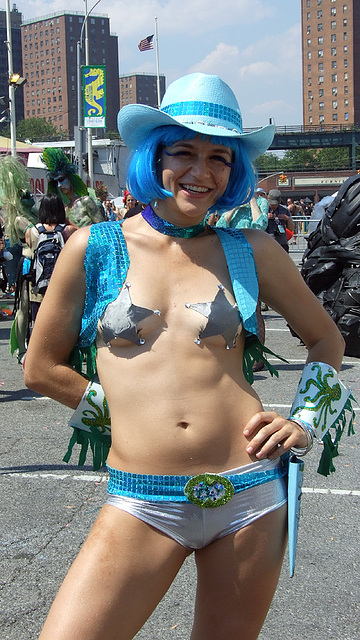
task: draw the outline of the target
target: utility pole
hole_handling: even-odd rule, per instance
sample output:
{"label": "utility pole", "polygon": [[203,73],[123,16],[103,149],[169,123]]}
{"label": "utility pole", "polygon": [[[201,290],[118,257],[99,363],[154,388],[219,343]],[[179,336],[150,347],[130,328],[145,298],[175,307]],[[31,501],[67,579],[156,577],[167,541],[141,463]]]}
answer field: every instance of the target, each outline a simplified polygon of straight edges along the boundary
{"label": "utility pole", "polygon": [[10,81],[13,75],[13,66],[12,47],[11,24],[10,1],[6,0],[6,13],[7,35],[7,39],[6,43],[8,51],[8,66],[9,88],[9,107],[10,127],[11,149],[11,155],[16,158],[16,128],[15,105],[15,86]]}

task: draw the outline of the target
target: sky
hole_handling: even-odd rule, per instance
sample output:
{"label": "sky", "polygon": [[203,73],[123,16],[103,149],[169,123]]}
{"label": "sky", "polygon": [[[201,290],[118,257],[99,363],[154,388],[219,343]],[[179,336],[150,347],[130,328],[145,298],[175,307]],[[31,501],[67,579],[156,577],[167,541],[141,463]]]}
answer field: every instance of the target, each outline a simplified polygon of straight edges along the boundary
{"label": "sky", "polygon": [[[230,85],[237,97],[242,114],[244,128],[267,125],[271,116],[277,126],[302,124],[301,61],[301,0],[101,0],[92,11],[94,15],[104,14],[110,18],[110,32],[118,36],[119,50],[119,74],[123,75],[137,72],[156,73],[155,50],[140,52],[137,46],[141,39],[154,33],[157,16],[159,51],[159,71],[166,76],[167,86],[178,77],[198,71],[218,75]],[[71,9],[61,0],[14,0],[24,20],[36,19],[63,10],[85,12],[85,0],[72,0]],[[95,2],[89,0],[87,5],[89,13]],[[0,0],[0,8],[5,10],[5,0]]]}

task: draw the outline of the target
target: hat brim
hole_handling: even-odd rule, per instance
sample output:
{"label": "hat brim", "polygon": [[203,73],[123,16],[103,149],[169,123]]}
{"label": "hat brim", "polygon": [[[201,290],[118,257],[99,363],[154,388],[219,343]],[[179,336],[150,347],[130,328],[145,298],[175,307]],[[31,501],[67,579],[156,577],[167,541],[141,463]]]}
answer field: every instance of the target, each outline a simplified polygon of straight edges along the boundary
{"label": "hat brim", "polygon": [[132,150],[136,150],[139,146],[150,133],[150,132],[159,127],[169,125],[176,125],[206,135],[232,138],[236,138],[241,140],[251,160],[255,159],[264,153],[270,146],[274,136],[275,130],[274,125],[268,125],[260,129],[246,133],[241,133],[235,130],[231,130],[224,127],[202,123],[181,123],[175,118],[162,111],[146,105],[134,104],[130,104],[123,107],[118,114],[118,127],[120,135],[126,146]]}

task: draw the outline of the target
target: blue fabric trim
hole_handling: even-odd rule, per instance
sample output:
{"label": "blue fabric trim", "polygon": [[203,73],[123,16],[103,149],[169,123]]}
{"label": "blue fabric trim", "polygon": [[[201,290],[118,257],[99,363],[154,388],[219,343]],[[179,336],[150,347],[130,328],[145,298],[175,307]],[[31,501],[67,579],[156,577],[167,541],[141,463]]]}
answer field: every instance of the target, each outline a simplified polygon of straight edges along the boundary
{"label": "blue fabric trim", "polygon": [[[110,475],[108,487],[108,493],[112,495],[118,495],[150,501],[190,502],[184,493],[185,484],[194,476],[168,476],[150,475],[131,473],[112,468],[106,465]],[[234,474],[235,475],[215,474],[230,480],[237,494],[251,487],[260,485],[287,475],[287,464],[284,464],[277,468],[264,471]]]}
{"label": "blue fabric trim", "polygon": [[244,328],[250,333],[258,335],[258,331],[256,315],[256,309],[258,297],[258,283],[256,267],[252,249],[241,230],[229,228],[225,229],[213,227],[218,236],[223,248],[229,269],[234,295],[242,317]]}
{"label": "blue fabric trim", "polygon": [[[85,257],[86,285],[86,296],[80,335],[77,346],[83,348],[92,344],[95,340],[98,321],[107,305],[115,300],[125,281],[130,262],[127,248],[120,222],[105,222],[92,225]],[[241,230],[214,228],[222,245],[230,273],[234,294],[242,319],[245,330],[257,336],[256,308],[258,296],[258,286],[256,268],[252,250]]]}
{"label": "blue fabric trim", "polygon": [[204,116],[217,119],[223,123],[226,121],[234,125],[238,128],[240,133],[242,133],[242,119],[240,113],[231,108],[219,104],[202,101],[187,101],[185,102],[179,102],[168,105],[161,108],[162,111],[173,117],[185,116],[190,115],[194,121],[194,116]]}
{"label": "blue fabric trim", "polygon": [[107,305],[116,298],[125,281],[129,265],[129,255],[121,227],[121,222],[105,222],[92,225],[85,256],[86,286],[86,296],[81,329],[77,345],[81,348],[91,345],[95,339],[98,321]]}

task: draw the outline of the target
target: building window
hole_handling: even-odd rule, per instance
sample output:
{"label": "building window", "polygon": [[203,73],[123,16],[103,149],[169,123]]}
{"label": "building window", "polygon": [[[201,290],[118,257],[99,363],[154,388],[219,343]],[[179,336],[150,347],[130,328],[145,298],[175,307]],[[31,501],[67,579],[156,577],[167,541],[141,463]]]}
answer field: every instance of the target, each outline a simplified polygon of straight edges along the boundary
{"label": "building window", "polygon": [[308,73],[311,73],[311,64],[309,64],[308,67]]}
{"label": "building window", "polygon": [[307,52],[307,58],[310,60],[312,56],[311,52],[309,52],[311,51]]}
{"label": "building window", "polygon": [[323,84],[324,80],[324,77],[322,76],[318,76],[318,84]]}
{"label": "building window", "polygon": [[349,103],[348,99],[344,99],[344,106],[347,107]]}
{"label": "building window", "polygon": [[318,57],[321,57],[322,59],[323,55],[323,49],[319,49],[318,52]]}
{"label": "building window", "polygon": [[337,82],[337,74],[332,74],[332,82]]}
{"label": "building window", "polygon": [[347,18],[343,19],[343,26],[346,27],[347,25],[347,19],[345,19]]}
{"label": "building window", "polygon": [[312,85],[312,80],[311,77],[307,79],[309,80],[307,82],[309,87],[310,86]]}
{"label": "building window", "polygon": [[324,95],[324,89],[319,89],[319,97],[323,97]]}
{"label": "building window", "polygon": [[336,42],[336,34],[332,34],[331,37],[331,42]]}
{"label": "building window", "polygon": [[344,59],[344,67],[347,68],[348,66],[348,60],[346,59]]}
{"label": "building window", "polygon": [[347,32],[343,32],[343,40],[346,41],[347,41]]}
{"label": "building window", "polygon": [[322,31],[323,29],[323,23],[318,23],[317,28],[318,32]]}
{"label": "building window", "polygon": [[337,52],[336,47],[332,47],[331,50],[331,54],[332,56],[336,56],[337,54]]}
{"label": "building window", "polygon": [[319,118],[319,122],[320,124],[324,123],[324,119],[325,119],[324,115],[320,115]]}
{"label": "building window", "polygon": [[336,8],[331,8],[330,15],[332,16],[336,16]]}
{"label": "building window", "polygon": [[317,18],[320,19],[322,18],[322,10],[318,10],[317,13]]}
{"label": "building window", "polygon": [[312,111],[312,103],[309,103],[308,106],[308,110],[311,111]]}
{"label": "building window", "polygon": [[344,117],[345,120],[347,121],[349,119],[349,115],[348,112],[345,112]]}
{"label": "building window", "polygon": [[307,20],[310,21],[310,12],[308,12],[307,15]]}
{"label": "building window", "polygon": [[309,24],[307,27],[307,34],[309,35],[311,31],[311,28]]}
{"label": "building window", "polygon": [[307,45],[310,46],[311,46],[311,39],[308,39],[307,41]]}
{"label": "building window", "polygon": [[336,21],[331,21],[331,28],[332,30],[336,30]]}
{"label": "building window", "polygon": [[319,110],[323,110],[324,108],[324,102],[320,102],[319,105]]}
{"label": "building window", "polygon": [[322,0],[317,0],[317,4],[318,6],[322,4]]}
{"label": "building window", "polygon": [[348,93],[348,87],[346,84],[344,87],[344,94],[347,95]]}
{"label": "building window", "polygon": [[323,71],[324,65],[323,63],[318,63],[318,69],[319,71]]}
{"label": "building window", "polygon": [[309,124],[312,125],[313,121],[313,119],[311,115],[309,118]]}
{"label": "building window", "polygon": [[321,45],[323,44],[323,36],[319,36],[321,37],[318,37],[318,44]]}
{"label": "building window", "polygon": [[336,60],[331,62],[331,67],[332,69],[336,69],[337,67],[337,62]]}
{"label": "building window", "polygon": [[344,47],[344,54],[347,54],[348,52],[348,48],[346,44]]}
{"label": "building window", "polygon": [[348,73],[346,72],[344,72],[344,81],[348,81]]}
{"label": "building window", "polygon": [[336,96],[338,92],[337,87],[332,87],[332,95],[335,95]]}
{"label": "building window", "polygon": [[312,92],[310,89],[308,92],[308,97],[311,99],[313,96]]}
{"label": "building window", "polygon": [[334,122],[338,120],[338,115],[337,113],[333,113],[332,115],[332,119]]}
{"label": "building window", "polygon": [[338,100],[333,100],[332,103],[332,107],[333,109],[337,109],[338,104],[337,101]]}
{"label": "building window", "polygon": [[347,6],[345,3],[343,6],[343,13],[346,13],[347,11]]}

